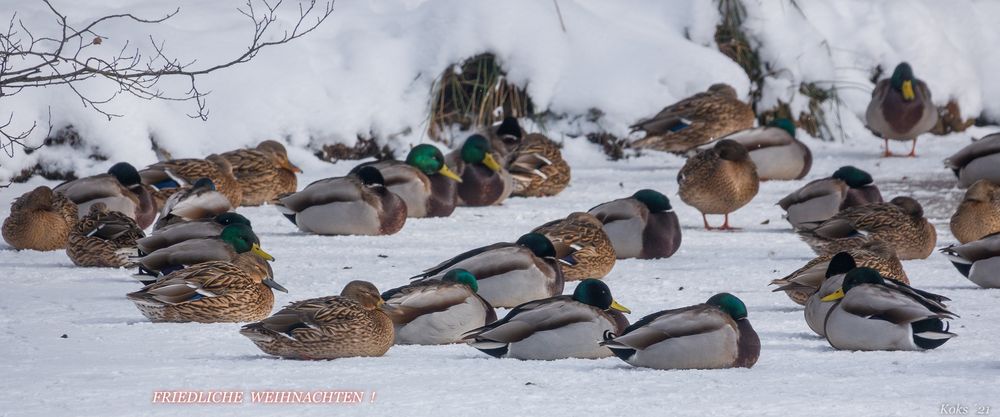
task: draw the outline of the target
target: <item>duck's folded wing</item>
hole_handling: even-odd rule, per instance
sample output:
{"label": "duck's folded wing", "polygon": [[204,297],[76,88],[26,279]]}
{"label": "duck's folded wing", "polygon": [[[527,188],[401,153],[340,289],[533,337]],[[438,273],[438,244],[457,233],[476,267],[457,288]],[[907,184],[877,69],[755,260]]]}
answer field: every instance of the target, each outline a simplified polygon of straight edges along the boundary
{"label": "duck's folded wing", "polygon": [[760,127],[736,132],[719,139],[728,139],[737,141],[743,145],[750,151],[771,147],[788,145],[794,142],[794,139],[782,129],[773,127]]}
{"label": "duck's folded wing", "polygon": [[489,341],[504,343],[512,343],[520,341],[536,333],[561,328],[575,323],[592,321],[594,317],[592,308],[572,300],[569,296],[560,296],[542,300],[538,300],[518,306],[502,319],[484,327],[470,331],[464,336],[465,340]]}
{"label": "duck's folded wing", "polygon": [[632,198],[624,198],[601,204],[590,209],[588,213],[594,216],[603,223],[606,224],[616,221],[638,218],[645,222],[649,212],[642,203]]}
{"label": "duck's folded wing", "polygon": [[445,311],[454,306],[465,303],[472,294],[469,288],[461,284],[454,285],[438,281],[426,281],[397,289],[387,294],[385,309],[396,324],[406,324],[420,316],[437,312]]}
{"label": "duck's folded wing", "polygon": [[296,212],[302,211],[309,207],[337,202],[358,201],[362,199],[361,183],[352,177],[339,177],[314,182],[301,191],[280,198],[281,203],[286,207]]}
{"label": "duck's folded wing", "polygon": [[668,339],[707,333],[729,326],[733,326],[731,319],[715,307],[704,305],[697,305],[685,308],[663,311],[649,315],[626,328],[624,334],[603,342],[606,346],[641,350]]}
{"label": "duck's folded wing", "polygon": [[54,188],[53,191],[64,195],[74,202],[95,200],[96,199],[120,195],[127,191],[114,177],[106,174],[102,174],[66,182]]}
{"label": "duck's folded wing", "polygon": [[170,266],[191,265],[213,260],[226,261],[231,260],[232,251],[228,248],[228,244],[218,239],[205,238],[207,239],[195,239],[184,241],[168,247],[156,250],[140,258],[138,262],[148,269],[159,271]]}
{"label": "duck's folded wing", "polygon": [[965,147],[949,157],[944,161],[947,167],[956,170],[960,169],[973,160],[985,156],[995,154],[1000,154],[1000,133],[995,133],[987,136]]}
{"label": "duck's folded wing", "polygon": [[853,287],[841,303],[840,307],[846,312],[859,317],[884,320],[896,324],[906,324],[929,318],[939,318],[944,319],[955,318],[954,314],[946,310],[940,309],[931,310],[926,305],[899,291],[886,286],[867,284]]}
{"label": "duck's folded wing", "polygon": [[519,248],[516,244],[507,242],[501,242],[470,250],[458,255],[424,271],[423,273],[410,277],[413,279],[430,277],[445,272],[453,266],[463,261],[482,254],[496,250],[507,249],[496,254],[498,258],[510,259],[508,255],[511,251],[511,249],[515,250]]}
{"label": "duck's folded wing", "polygon": [[804,202],[829,196],[834,196],[836,199],[835,207],[839,208],[840,203],[843,199],[848,187],[845,183],[840,180],[829,178],[812,181],[778,201],[778,205],[785,210],[795,204],[800,204]]}

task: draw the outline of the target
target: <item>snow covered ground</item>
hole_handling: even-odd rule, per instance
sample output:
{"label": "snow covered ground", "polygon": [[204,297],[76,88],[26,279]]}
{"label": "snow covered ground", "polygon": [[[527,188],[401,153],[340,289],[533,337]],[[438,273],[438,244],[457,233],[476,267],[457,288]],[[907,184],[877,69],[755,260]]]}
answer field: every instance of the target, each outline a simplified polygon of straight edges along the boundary
{"label": "snow covered ground", "polygon": [[[498,207],[458,209],[450,218],[410,220],[399,234],[385,237],[327,237],[303,235],[271,207],[239,209],[252,220],[265,248],[276,257],[275,276],[291,293],[277,293],[277,304],[336,293],[351,279],[371,280],[382,290],[406,283],[409,276],[463,250],[497,241],[512,240],[540,223],[649,187],[670,195],[683,227],[683,245],[669,260],[620,260],[606,280],[616,298],[634,311],[631,320],[655,311],[703,302],[715,292],[730,291],[743,299],[762,342],[761,359],[753,369],[666,371],[633,368],[616,358],[543,362],[493,359],[466,345],[393,347],[385,357],[309,362],[274,359],[263,354],[237,331],[239,324],[151,324],[123,295],[138,288],[126,270],[75,268],[64,253],[0,250],[0,343],[4,366],[0,383],[0,416],[215,415],[484,415],[653,415],[939,415],[942,404],[1000,407],[996,389],[1000,367],[996,354],[998,290],[982,290],[960,276],[941,254],[903,263],[914,286],[951,297],[953,310],[961,316],[951,327],[960,336],[929,352],[837,352],[807,329],[800,307],[767,286],[769,280],[786,275],[814,256],[791,231],[774,202],[806,181],[828,175],[841,165],[853,164],[871,172],[887,198],[908,193],[924,203],[939,235],[938,247],[954,242],[946,223],[962,194],[940,161],[969,140],[997,129],[975,128],[968,134],[922,138],[918,158],[879,159],[880,141],[858,137],[849,145],[808,140],[817,160],[805,181],[764,183],[753,203],[735,213],[732,220],[742,232],[703,231],[699,214],[677,198],[675,177],[683,159],[659,153],[617,162],[607,162],[594,146],[578,140],[567,141],[563,154],[574,168],[572,185],[557,197],[538,199],[515,198]],[[375,400],[355,405],[151,405],[153,390],[214,390],[357,390],[378,392]],[[347,172],[352,162],[333,165],[294,159],[308,171],[302,183]],[[41,182],[36,180],[0,192],[0,218],[7,215],[11,199]]]}

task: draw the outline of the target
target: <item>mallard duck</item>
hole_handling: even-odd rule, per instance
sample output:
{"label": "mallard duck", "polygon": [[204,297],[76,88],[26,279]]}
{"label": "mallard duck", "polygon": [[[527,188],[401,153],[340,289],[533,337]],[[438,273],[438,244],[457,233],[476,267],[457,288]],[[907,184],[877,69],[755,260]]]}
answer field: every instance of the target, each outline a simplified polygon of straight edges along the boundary
{"label": "mallard duck", "polygon": [[751,201],[758,191],[759,181],[755,166],[744,146],[732,140],[720,140],[713,148],[703,151],[688,159],[678,174],[679,193],[682,201],[698,209],[703,215],[704,227],[709,230],[713,229],[708,224],[706,214],[725,214],[725,223],[718,229],[725,230],[733,229],[728,223],[728,215]]}
{"label": "mallard duck", "polygon": [[1000,288],[1000,274],[996,273],[1000,270],[1000,233],[994,233],[978,240],[959,245],[952,245],[940,250],[946,254],[955,267],[966,277],[973,282],[983,288]]}
{"label": "mallard duck", "polygon": [[382,298],[385,302],[383,308],[393,321],[395,333],[395,344],[414,344],[429,345],[446,344],[458,342],[466,332],[493,322],[497,319],[494,309],[488,302],[477,294],[478,284],[475,276],[463,269],[451,269],[439,280],[427,280],[390,290],[382,294]]}
{"label": "mallard duck", "polygon": [[503,119],[501,123],[494,128],[492,126],[484,131],[483,135],[488,137],[492,148],[504,161],[510,153],[522,143],[525,133],[517,118],[508,116]]}
{"label": "mallard duck", "polygon": [[116,211],[109,211],[103,203],[97,203],[90,206],[90,212],[80,219],[69,236],[66,252],[75,265],[90,267],[119,267],[132,265],[129,255],[135,253],[136,240],[145,236],[134,220],[126,215]]}
{"label": "mallard duck", "polygon": [[531,232],[545,235],[553,243],[558,258],[567,261],[562,267],[562,271],[566,280],[578,280],[588,278],[602,278],[610,272],[616,261],[616,254],[612,242],[603,229],[603,223],[591,214],[583,212],[576,212],[571,214],[564,219],[554,220],[536,228]]}
{"label": "mallard duck", "polygon": [[219,192],[226,196],[232,207],[239,207],[242,201],[242,190],[239,183],[234,175],[232,166],[227,159],[217,154],[213,154],[203,159],[177,159],[160,162],[149,166],[140,172],[142,182],[155,188],[154,196],[160,207],[174,193],[182,188],[190,185],[200,178],[209,178],[213,183]]}
{"label": "mallard duck", "polygon": [[166,247],[155,250],[135,260],[141,267],[140,275],[136,277],[145,283],[156,279],[157,275],[165,275],[175,270],[210,261],[220,261],[231,262],[240,266],[255,262],[257,258],[273,261],[273,257],[261,249],[258,238],[249,226],[242,224],[231,224],[224,227],[218,237],[207,237],[188,239]]}
{"label": "mallard duck", "polygon": [[842,210],[852,207],[875,203],[883,203],[882,197],[870,174],[853,166],[843,166],[834,172],[831,177],[812,181],[781,199],[777,204],[787,213],[786,218],[792,225],[794,229],[800,229],[806,225],[827,220]]}
{"label": "mallard duck", "polygon": [[739,367],[750,368],[756,363],[760,352],[760,340],[748,319],[746,306],[740,299],[730,293],[720,293],[709,298],[705,303],[678,309],[666,310],[651,314],[631,325],[621,334],[606,334],[601,344],[611,349],[615,355],[631,365],[659,369],[706,369]]}
{"label": "mallard duck", "polygon": [[562,157],[560,147],[543,135],[535,133],[526,135],[507,157],[506,165],[514,181],[513,196],[533,197],[552,196],[558,194],[567,187],[571,178],[571,169],[567,163]]}
{"label": "mallard duck", "polygon": [[495,307],[513,307],[528,301],[551,297],[562,293],[564,286],[564,277],[560,267],[560,261],[556,259],[556,250],[553,244],[546,236],[536,233],[529,233],[520,237],[515,243],[501,242],[468,251],[443,262],[412,278],[423,280],[440,280],[447,271],[454,269],[465,269],[477,277],[478,294]]}
{"label": "mallard duck", "polygon": [[258,322],[243,326],[240,333],[250,339],[265,353],[290,359],[331,359],[362,356],[367,357],[384,355],[392,345],[394,337],[393,322],[380,307],[383,303],[375,286],[365,281],[352,281],[345,286],[340,295],[306,300],[292,303],[270,317]]}
{"label": "mallard duck", "polygon": [[412,218],[433,217],[446,217],[452,214],[457,203],[457,185],[463,180],[445,164],[444,156],[437,147],[427,144],[420,144],[413,148],[408,154],[405,162],[388,160],[366,163],[356,167],[350,172],[355,173],[365,166],[375,167],[383,175],[386,187],[405,201],[407,209],[407,216]]}
{"label": "mallard duck", "polygon": [[937,348],[956,335],[949,332],[944,321],[958,317],[940,304],[904,287],[888,285],[876,270],[862,267],[853,269],[844,276],[842,288],[822,298],[822,302],[835,302],[825,319],[824,330],[825,336],[832,347],[839,350],[925,350]]}
{"label": "mallard duck", "polygon": [[1000,184],[1000,133],[995,133],[984,137],[965,147],[945,160],[945,164],[948,168],[952,169],[959,181],[959,186],[965,188],[981,179],[986,179],[994,183]]}
{"label": "mallard duck", "polygon": [[246,217],[234,212],[228,212],[217,215],[213,218],[194,220],[172,224],[153,231],[150,235],[137,240],[135,245],[139,251],[137,255],[144,255],[159,249],[170,246],[189,239],[216,237],[220,236],[224,227],[233,224],[242,224],[253,227],[251,223]]}
{"label": "mallard duck", "polygon": [[165,202],[158,219],[154,226],[154,230],[159,229],[171,224],[185,221],[212,218],[220,214],[228,212],[233,209],[230,202],[224,195],[217,191],[213,182],[207,178],[200,178],[189,188],[184,188],[170,196]]}
{"label": "mallard duck", "polygon": [[604,282],[594,279],[587,279],[580,282],[571,296],[563,295],[532,301],[516,306],[502,319],[466,333],[464,339],[469,345],[491,356],[499,358],[513,358],[525,360],[552,360],[568,358],[596,359],[611,356],[611,350],[599,345],[602,335],[608,332],[619,333],[629,325],[623,314],[631,311],[614,300],[608,287]]}
{"label": "mallard duck", "polygon": [[195,322],[206,323],[229,322],[244,322],[264,319],[272,310],[274,299],[272,289],[287,292],[285,288],[275,282],[269,264],[260,257],[256,261],[243,266],[221,261],[204,262],[172,273],[127,296],[148,319],[154,322]]}
{"label": "mallard duck", "polygon": [[980,239],[987,235],[1000,232],[1000,185],[986,180],[979,180],[969,187],[962,201],[950,221],[950,227],[954,236],[963,244]]}
{"label": "mallard duck", "polygon": [[899,259],[903,260],[927,258],[933,250],[936,242],[936,233],[934,228],[923,216],[923,210],[919,202],[909,197],[896,197],[888,203],[878,203],[855,207],[842,211],[833,217],[799,232],[800,237],[819,255],[833,254],[859,247],[869,240],[881,240],[895,250]]}
{"label": "mallard duck", "polygon": [[78,207],[78,216],[84,216],[90,212],[90,206],[96,203],[103,203],[111,211],[117,211],[125,214],[134,219],[142,230],[149,227],[155,220],[159,205],[154,198],[142,184],[138,171],[130,163],[120,162],[112,166],[107,173],[64,182],[53,189],[54,192],[63,194],[75,203]]}
{"label": "mallard duck", "polygon": [[803,143],[796,139],[796,126],[790,119],[781,118],[771,121],[767,126],[748,129],[729,134],[721,139],[731,139],[745,146],[757,168],[758,174],[761,180],[793,180],[800,179],[809,173],[812,163],[812,155],[810,149]]}
{"label": "mallard duck", "polygon": [[[791,300],[801,305],[805,305],[809,297],[814,294],[821,287],[835,255],[822,255],[813,259],[797,270],[782,278],[771,281],[771,285],[779,285],[773,292],[784,291]],[[861,266],[868,267],[878,270],[884,277],[900,283],[909,284],[909,280],[895,251],[884,242],[877,240],[871,240],[866,242],[859,247],[842,253],[848,253],[852,258],[852,266],[846,269],[852,269],[855,261]]]}
{"label": "mallard duck", "polygon": [[265,140],[252,149],[243,149],[227,152],[220,154],[231,164],[233,174],[240,186],[242,193],[241,204],[245,206],[258,206],[264,203],[272,201],[279,195],[296,191],[297,183],[296,173],[302,173],[300,169],[289,161],[286,149],[281,143],[273,140]]}
{"label": "mallard duck", "polygon": [[651,189],[642,189],[628,197],[601,204],[587,211],[603,223],[603,229],[611,241],[617,258],[622,259],[629,258],[650,259],[671,257],[681,245],[681,231],[677,215],[673,211],[668,198],[663,194]]}
{"label": "mallard duck", "polygon": [[370,166],[359,169],[356,174],[320,180],[307,185],[303,190],[280,198],[276,204],[277,209],[303,232],[325,235],[390,235],[399,231],[405,223],[408,209],[403,199],[386,188],[385,181],[379,170]]}
{"label": "mallard duck", "polygon": [[889,146],[889,140],[912,141],[912,148],[908,156],[914,157],[917,137],[933,129],[938,119],[938,112],[931,99],[931,92],[924,82],[915,78],[911,66],[905,62],[896,66],[891,78],[878,81],[872,93],[872,97],[866,112],[866,118],[869,129],[885,141],[884,157],[892,156]]}
{"label": "mallard duck", "polygon": [[[829,296],[842,288],[845,275],[858,267],[853,252],[841,252],[832,257],[816,291],[807,297],[804,310],[805,320],[812,331],[821,336],[825,336],[824,324],[828,314],[834,303],[820,301],[825,297]],[[928,300],[938,304],[944,309],[944,301],[951,301],[947,297],[915,289],[909,286],[908,281],[904,282],[899,280],[883,276],[886,286],[906,292],[913,292]],[[877,268],[871,268],[877,271]]]}
{"label": "mallard duck", "polygon": [[457,188],[459,200],[459,205],[472,206],[487,206],[500,204],[513,192],[513,179],[507,169],[500,165],[497,161],[498,156],[494,155],[490,143],[484,136],[476,134],[468,137],[461,149],[449,153],[445,160],[451,169],[461,177],[462,181]]}
{"label": "mallard duck", "polygon": [[10,215],[4,220],[2,228],[2,235],[5,241],[16,249],[29,249],[41,251],[47,251],[61,249],[66,247],[69,235],[77,221],[77,206],[65,196],[54,192],[48,186],[41,186],[15,199],[11,204]]}
{"label": "mallard duck", "polygon": [[665,108],[651,118],[642,120],[631,126],[632,131],[645,131],[645,136],[631,144],[636,147],[672,152],[684,152],[723,136],[753,127],[755,115],[751,107],[739,99],[735,90],[729,85],[720,83],[710,86],[708,90],[682,100]]}

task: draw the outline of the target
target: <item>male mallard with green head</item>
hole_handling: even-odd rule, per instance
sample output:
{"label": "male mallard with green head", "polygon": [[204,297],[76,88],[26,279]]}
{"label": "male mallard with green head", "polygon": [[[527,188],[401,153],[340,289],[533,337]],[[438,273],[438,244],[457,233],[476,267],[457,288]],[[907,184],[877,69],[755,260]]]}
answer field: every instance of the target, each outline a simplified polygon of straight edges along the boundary
{"label": "male mallard with green head", "polygon": [[468,138],[460,149],[451,153],[446,157],[446,161],[461,178],[462,182],[458,185],[457,190],[460,205],[473,206],[485,206],[501,204],[513,192],[513,179],[507,169],[499,164],[490,143],[484,136],[476,134]]}
{"label": "male mallard with green head", "polygon": [[708,91],[691,96],[665,108],[651,118],[642,120],[631,126],[632,131],[645,131],[645,136],[631,144],[635,147],[681,153],[731,133],[751,128],[755,121],[755,115],[751,107],[739,99],[735,90],[729,85],[720,83],[710,86]]}
{"label": "male mallard with green head", "polygon": [[44,251],[66,248],[69,235],[77,221],[77,206],[65,196],[59,193],[54,193],[48,186],[41,186],[15,199],[11,204],[10,215],[4,220],[2,228],[2,235],[5,241],[16,249],[28,249]]}
{"label": "male mallard with green head", "polygon": [[713,148],[702,151],[688,159],[678,174],[679,193],[682,200],[702,212],[704,227],[709,230],[713,229],[708,224],[706,214],[725,214],[724,224],[718,229],[723,230],[733,229],[729,224],[728,217],[730,213],[749,203],[758,192],[759,180],[755,166],[744,146],[732,140],[719,140]]}
{"label": "male mallard with green head", "polygon": [[603,230],[611,240],[617,259],[633,258],[644,259],[667,258],[674,254],[681,244],[681,231],[676,213],[672,209],[668,197],[652,189],[643,189],[626,198],[618,199],[599,205],[587,211],[603,223]]}
{"label": "male mallard with green head", "polygon": [[866,118],[869,129],[885,141],[885,157],[892,156],[889,146],[889,140],[913,141],[909,157],[914,157],[917,137],[933,129],[937,122],[938,112],[931,99],[931,92],[925,83],[915,77],[911,66],[907,62],[898,64],[890,78],[878,82],[873,91],[871,100],[866,112]]}
{"label": "male mallard with green head", "polygon": [[382,307],[393,321],[395,330],[395,344],[414,344],[429,345],[458,343],[466,332],[494,322],[497,318],[493,307],[487,301],[477,294],[478,282],[474,275],[463,269],[451,269],[439,280],[420,281],[384,292],[381,297],[386,302]]}
{"label": "male mallard with green head", "polygon": [[443,155],[437,147],[427,144],[420,144],[411,149],[405,161],[381,161],[366,163],[356,167],[350,172],[355,173],[363,167],[370,166],[379,170],[384,178],[386,187],[405,201],[407,209],[407,216],[412,218],[433,217],[446,217],[452,214],[457,203],[457,188],[462,179],[447,166]]}
{"label": "male mallard with green head", "polygon": [[220,261],[231,262],[240,266],[255,262],[257,258],[272,262],[275,259],[260,247],[259,239],[249,226],[242,224],[232,224],[224,227],[218,237],[206,237],[184,240],[173,245],[158,249],[139,258],[135,261],[141,266],[141,274],[137,276],[142,282],[147,283],[155,280],[157,276],[164,275],[176,270],[211,261]]}
{"label": "male mallard with green head", "polygon": [[144,229],[150,226],[156,218],[158,204],[154,198],[142,184],[140,174],[131,164],[124,162],[113,164],[106,173],[65,182],[55,187],[53,191],[64,195],[74,202],[78,207],[78,216],[84,216],[90,212],[90,206],[96,203],[102,203],[111,211],[117,211],[125,214],[136,221],[140,228]]}
{"label": "male mallard with green head", "polygon": [[812,181],[781,199],[777,204],[787,213],[786,218],[796,230],[808,227],[812,224],[826,220],[832,217],[842,210],[852,207],[875,203],[882,203],[883,199],[877,186],[873,184],[873,179],[870,174],[853,166],[843,166],[836,170],[831,177]]}
{"label": "male mallard with green head", "polygon": [[136,245],[139,251],[138,255],[145,255],[159,249],[173,245],[186,240],[202,238],[215,238],[220,236],[224,228],[231,224],[241,224],[251,227],[251,222],[246,217],[234,212],[228,212],[217,215],[213,218],[194,220],[172,224],[155,230],[148,236],[136,240]]}

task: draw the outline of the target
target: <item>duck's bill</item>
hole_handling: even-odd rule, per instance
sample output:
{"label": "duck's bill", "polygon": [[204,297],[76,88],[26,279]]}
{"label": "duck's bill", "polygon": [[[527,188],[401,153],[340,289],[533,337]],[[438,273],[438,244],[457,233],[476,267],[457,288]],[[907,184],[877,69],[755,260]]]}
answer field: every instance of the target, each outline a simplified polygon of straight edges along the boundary
{"label": "duck's bill", "polygon": [[901,90],[903,97],[907,101],[915,99],[915,95],[911,79],[903,82]]}
{"label": "duck's bill", "polygon": [[251,249],[251,252],[267,261],[274,261],[275,258],[260,248],[259,244],[254,243]]}
{"label": "duck's bill", "polygon": [[611,303],[610,309],[616,310],[625,313],[631,313],[631,310],[615,301],[616,300],[612,300],[612,305]]}
{"label": "duck's bill", "polygon": [[286,168],[296,173],[303,173],[302,169],[301,169],[295,165],[290,162],[287,162],[287,164]]}
{"label": "duck's bill", "polygon": [[461,177],[459,176],[446,165],[442,164],[441,170],[436,171],[441,175],[461,183],[462,181]]}
{"label": "duck's bill", "polygon": [[486,153],[483,160],[483,164],[493,171],[498,172],[501,170],[501,167],[497,161],[493,157],[491,153]]}
{"label": "duck's bill", "polygon": [[262,281],[263,284],[275,290],[283,292],[288,293],[288,290],[284,287],[272,279],[271,278],[267,278]]}
{"label": "duck's bill", "polygon": [[833,301],[843,298],[845,294],[843,290],[844,289],[839,289],[834,292],[820,299],[824,302]]}

